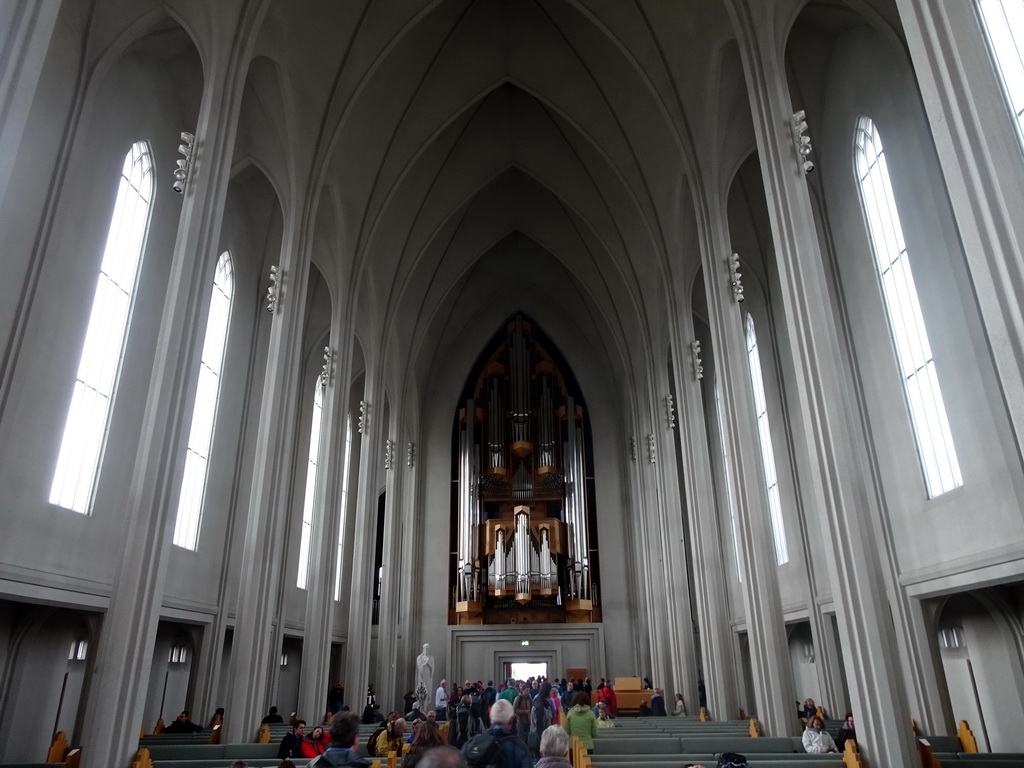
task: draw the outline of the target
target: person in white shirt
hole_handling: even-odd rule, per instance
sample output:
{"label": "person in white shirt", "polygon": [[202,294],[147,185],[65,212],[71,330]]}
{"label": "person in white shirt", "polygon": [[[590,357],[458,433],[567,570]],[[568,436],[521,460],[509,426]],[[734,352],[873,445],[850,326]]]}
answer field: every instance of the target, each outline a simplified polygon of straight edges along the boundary
{"label": "person in white shirt", "polygon": [[820,717],[815,716],[811,718],[810,723],[803,733],[802,741],[806,753],[821,754],[838,751],[835,742],[829,733],[824,730],[824,723]]}
{"label": "person in white shirt", "polygon": [[446,689],[446,680],[442,678],[435,694],[435,698],[436,720],[441,721],[446,720],[448,696]]}

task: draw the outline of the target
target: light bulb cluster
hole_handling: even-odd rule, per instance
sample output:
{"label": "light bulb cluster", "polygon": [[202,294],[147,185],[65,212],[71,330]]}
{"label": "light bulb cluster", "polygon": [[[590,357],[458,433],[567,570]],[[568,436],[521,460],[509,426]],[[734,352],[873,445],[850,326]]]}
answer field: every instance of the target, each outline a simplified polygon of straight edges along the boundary
{"label": "light bulb cluster", "polygon": [[182,159],[177,160],[177,167],[173,174],[174,181],[172,187],[176,193],[182,194],[186,183],[188,179],[193,153],[195,138],[193,134],[186,132],[181,132],[180,137],[181,143],[178,148],[178,153],[184,156]]}
{"label": "light bulb cluster", "polygon": [[813,149],[811,143],[810,138],[806,134],[808,127],[806,120],[806,114],[804,110],[800,110],[792,115],[792,129],[794,141],[799,161],[802,163],[802,167],[805,173],[809,173],[814,170],[815,166],[813,161],[809,157]]}

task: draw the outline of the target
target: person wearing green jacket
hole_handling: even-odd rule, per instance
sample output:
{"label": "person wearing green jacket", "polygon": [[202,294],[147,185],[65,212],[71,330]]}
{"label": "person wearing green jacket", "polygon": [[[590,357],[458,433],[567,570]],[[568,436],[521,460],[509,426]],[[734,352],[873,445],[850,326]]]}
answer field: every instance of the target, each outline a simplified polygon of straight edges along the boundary
{"label": "person wearing green jacket", "polygon": [[572,705],[565,719],[564,727],[568,735],[579,737],[584,746],[590,754],[594,748],[593,739],[597,732],[596,718],[590,707],[589,696],[584,692],[580,692],[573,698]]}

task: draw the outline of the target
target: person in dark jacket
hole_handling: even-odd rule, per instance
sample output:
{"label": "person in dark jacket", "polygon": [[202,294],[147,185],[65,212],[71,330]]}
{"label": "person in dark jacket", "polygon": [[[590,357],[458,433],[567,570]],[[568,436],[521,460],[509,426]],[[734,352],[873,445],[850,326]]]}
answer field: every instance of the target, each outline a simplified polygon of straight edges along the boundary
{"label": "person in dark jacket", "polygon": [[172,734],[175,733],[197,733],[203,730],[201,726],[190,721],[188,711],[182,711],[179,716],[164,729],[164,733]]}
{"label": "person in dark jacket", "polygon": [[372,764],[367,760],[359,757],[355,750],[358,745],[359,735],[359,718],[354,713],[343,711],[332,717],[329,727],[331,738],[331,746],[321,755],[308,763],[307,768],[324,768],[340,766],[351,766],[355,768],[369,768]]}
{"label": "person in dark jacket", "polygon": [[516,737],[515,730],[517,717],[512,704],[503,699],[499,699],[491,708],[489,714],[492,725],[488,731],[499,743],[506,768],[531,768],[531,759],[527,747]]}
{"label": "person in dark jacket", "polygon": [[279,760],[294,757],[300,757],[301,744],[303,740],[305,731],[305,721],[300,719],[296,721],[291,731],[284,736],[280,744],[277,756]]}

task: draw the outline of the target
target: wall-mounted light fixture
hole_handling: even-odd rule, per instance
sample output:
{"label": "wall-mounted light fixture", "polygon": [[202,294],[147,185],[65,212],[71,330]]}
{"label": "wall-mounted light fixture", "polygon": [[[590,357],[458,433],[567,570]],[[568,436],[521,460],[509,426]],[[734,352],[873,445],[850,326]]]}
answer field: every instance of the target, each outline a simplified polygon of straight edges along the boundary
{"label": "wall-mounted light fixture", "polygon": [[279,301],[282,278],[282,271],[278,265],[272,265],[270,268],[270,284],[268,288],[266,299],[266,310],[272,313],[275,312]]}
{"label": "wall-mounted light fixture", "polygon": [[727,259],[729,274],[730,287],[735,301],[741,303],[744,299],[744,290],[742,284],[740,269],[740,258],[738,254],[734,252]]}
{"label": "wall-mounted light fixture", "polygon": [[189,176],[195,139],[193,134],[186,132],[181,132],[180,137],[181,143],[178,148],[179,154],[184,155],[182,159],[177,160],[177,167],[173,174],[174,181],[172,187],[176,193],[182,194]]}
{"label": "wall-mounted light fixture", "polygon": [[703,376],[703,369],[701,356],[701,342],[698,340],[694,340],[690,344],[694,376],[697,381],[702,380]]}
{"label": "wall-mounted light fixture", "polygon": [[806,114],[804,110],[800,110],[792,115],[792,132],[798,159],[802,163],[802,167],[805,173],[809,173],[814,170],[815,166],[813,162],[808,158],[812,151],[812,147],[810,139],[806,134],[808,127],[806,120]]}

